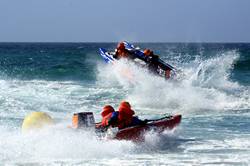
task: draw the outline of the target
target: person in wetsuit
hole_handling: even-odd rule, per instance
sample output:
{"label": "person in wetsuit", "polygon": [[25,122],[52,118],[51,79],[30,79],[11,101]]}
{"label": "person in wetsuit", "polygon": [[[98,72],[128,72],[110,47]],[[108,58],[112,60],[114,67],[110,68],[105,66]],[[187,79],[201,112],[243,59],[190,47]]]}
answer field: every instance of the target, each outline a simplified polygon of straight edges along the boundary
{"label": "person in wetsuit", "polygon": [[115,111],[112,106],[108,105],[104,107],[102,112],[101,114],[103,118],[101,123],[97,124],[96,128],[107,128],[111,126],[112,127],[118,127],[118,129],[122,129],[128,127],[139,125],[143,125],[147,123],[147,120],[141,120],[136,116],[132,116],[136,113],[131,109],[131,107],[130,103],[126,101],[122,101],[119,106],[118,111]]}
{"label": "person in wetsuit", "polygon": [[153,51],[152,51],[149,49],[145,49],[143,53],[144,53],[145,57],[145,61],[147,64],[150,71],[154,73],[158,73],[159,61],[159,57],[158,55],[154,55]]}
{"label": "person in wetsuit", "polygon": [[164,74],[166,79],[169,79],[171,74],[171,71],[172,69],[160,62],[159,56],[154,54],[150,49],[145,49],[143,53],[144,53],[145,57],[145,62],[147,63],[149,70],[153,73],[162,75],[161,74],[163,71],[163,75]]}

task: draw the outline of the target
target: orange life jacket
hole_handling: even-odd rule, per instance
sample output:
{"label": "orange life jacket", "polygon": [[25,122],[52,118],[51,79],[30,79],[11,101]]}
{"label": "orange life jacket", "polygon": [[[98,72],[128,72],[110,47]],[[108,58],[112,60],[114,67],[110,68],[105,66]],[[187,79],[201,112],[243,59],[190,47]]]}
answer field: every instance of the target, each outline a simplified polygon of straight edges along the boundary
{"label": "orange life jacket", "polygon": [[120,58],[128,58],[130,54],[126,49],[122,50],[124,49],[117,49],[116,55],[118,56],[118,60]]}
{"label": "orange life jacket", "polygon": [[127,127],[132,123],[133,115],[134,115],[134,111],[128,107],[120,107],[118,113],[119,111],[117,126],[120,129]]}
{"label": "orange life jacket", "polygon": [[101,126],[104,127],[108,126],[109,124],[108,123],[112,115],[112,112],[110,112],[110,113],[103,117],[102,119]]}
{"label": "orange life jacket", "polygon": [[105,105],[103,108],[103,111],[101,112],[101,116],[104,117],[110,113],[115,111],[113,107],[109,105]]}

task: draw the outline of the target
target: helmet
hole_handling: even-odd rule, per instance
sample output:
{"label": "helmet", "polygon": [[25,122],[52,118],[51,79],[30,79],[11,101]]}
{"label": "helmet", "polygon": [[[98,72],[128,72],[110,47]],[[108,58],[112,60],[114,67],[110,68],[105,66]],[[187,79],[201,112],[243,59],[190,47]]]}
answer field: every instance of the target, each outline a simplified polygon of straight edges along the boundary
{"label": "helmet", "polygon": [[121,42],[117,45],[117,49],[122,50],[126,49],[125,48],[125,44],[122,42]]}
{"label": "helmet", "polygon": [[119,107],[125,107],[131,109],[131,107],[130,103],[126,101],[123,101],[121,102]]}
{"label": "helmet", "polygon": [[101,113],[102,117],[104,117],[110,113],[111,113],[115,111],[113,107],[110,105],[106,105],[103,107],[103,111]]}
{"label": "helmet", "polygon": [[118,112],[122,112],[128,115],[132,115],[131,116],[135,114],[133,110],[132,111],[130,103],[126,101],[122,101],[120,104],[118,111]]}
{"label": "helmet", "polygon": [[143,53],[144,53],[144,55],[148,56],[153,52],[149,49],[145,49]]}

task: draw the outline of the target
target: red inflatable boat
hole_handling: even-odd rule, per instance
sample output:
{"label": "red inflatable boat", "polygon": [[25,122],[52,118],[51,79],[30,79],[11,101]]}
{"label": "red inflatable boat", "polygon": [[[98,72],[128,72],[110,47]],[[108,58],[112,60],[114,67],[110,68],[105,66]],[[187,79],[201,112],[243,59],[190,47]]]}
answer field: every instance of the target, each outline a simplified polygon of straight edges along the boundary
{"label": "red inflatable boat", "polygon": [[179,124],[180,124],[181,120],[181,115],[176,115],[172,116],[166,117],[160,119],[151,121],[144,125],[136,126],[131,127],[119,130],[114,139],[123,140],[121,139],[128,140],[139,141],[143,141],[145,132],[152,130],[154,130],[159,133],[163,132],[165,130],[170,130],[172,129]]}
{"label": "red inflatable boat", "polygon": [[[172,116],[168,116],[158,119],[152,120],[148,120],[147,124],[129,127],[116,131],[112,137],[112,139],[125,140],[139,141],[143,141],[145,132],[153,130],[158,133],[160,133],[164,131],[165,130],[171,130],[181,122],[181,115],[176,115]],[[83,113],[78,113],[74,114],[72,121],[73,122],[72,127],[76,129],[82,129],[91,128],[95,127],[94,117],[92,112],[81,112]],[[107,130],[101,130],[97,128],[96,129],[96,134],[101,136],[102,137],[107,134]]]}

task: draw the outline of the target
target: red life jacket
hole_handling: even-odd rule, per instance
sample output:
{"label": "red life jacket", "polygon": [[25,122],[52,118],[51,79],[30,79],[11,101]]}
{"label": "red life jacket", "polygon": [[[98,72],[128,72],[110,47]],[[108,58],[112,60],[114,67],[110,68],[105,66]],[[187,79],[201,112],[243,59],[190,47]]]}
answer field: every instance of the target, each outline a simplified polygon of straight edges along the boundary
{"label": "red life jacket", "polygon": [[110,113],[103,117],[102,119],[101,126],[104,127],[108,126],[109,124],[108,123],[112,115],[112,112],[110,112]]}
{"label": "red life jacket", "polygon": [[128,107],[120,107],[118,111],[119,112],[117,125],[119,129],[121,129],[129,126],[132,122],[133,117],[134,113],[134,111]]}
{"label": "red life jacket", "polygon": [[115,111],[113,107],[109,105],[105,105],[103,108],[103,111],[101,112],[101,116],[104,117],[110,113],[111,113]]}
{"label": "red life jacket", "polygon": [[128,58],[130,56],[130,52],[128,50],[124,49],[117,49],[116,54],[118,58],[118,59],[123,58]]}

